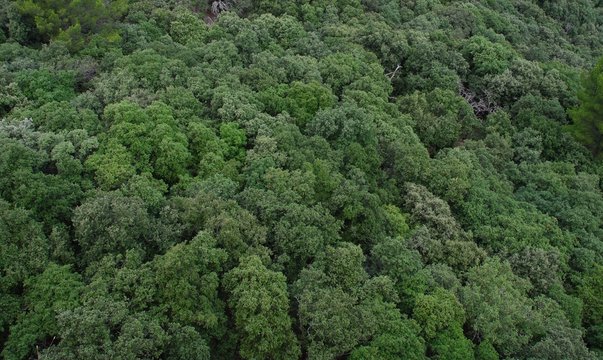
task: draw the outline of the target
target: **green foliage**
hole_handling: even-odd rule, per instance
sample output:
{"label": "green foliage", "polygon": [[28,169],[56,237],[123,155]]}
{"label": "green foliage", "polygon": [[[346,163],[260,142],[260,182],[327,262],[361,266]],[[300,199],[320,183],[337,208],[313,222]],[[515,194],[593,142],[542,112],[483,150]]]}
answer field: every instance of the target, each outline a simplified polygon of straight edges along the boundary
{"label": "green foliage", "polygon": [[428,148],[434,151],[447,147],[451,147],[464,136],[468,135],[472,129],[476,124],[477,120],[471,108],[462,98],[451,91],[447,91],[436,89],[428,93],[421,93],[417,92],[404,98],[399,99],[401,111],[410,115],[413,120],[413,126],[417,134]]}
{"label": "green foliage", "polygon": [[388,334],[380,335],[371,341],[368,346],[359,347],[352,351],[350,355],[350,359],[359,360],[369,359],[374,360],[380,359],[389,360],[400,359],[400,358],[417,360],[426,358],[424,354],[424,344],[422,340],[418,335],[417,325],[411,321],[401,321],[392,334]]}
{"label": "green foliage", "polygon": [[475,360],[498,360],[499,356],[496,350],[493,346],[489,341],[482,341],[476,346],[475,351]]}
{"label": "green foliage", "polygon": [[2,251],[2,263],[1,267],[3,272],[2,281],[2,286],[12,286],[34,274],[45,267],[48,256],[48,246],[46,238],[39,223],[30,218],[30,212],[23,209],[11,207],[9,203],[0,200],[0,204],[2,211],[0,217],[0,224]]}
{"label": "green foliage", "polygon": [[601,338],[597,335],[601,329],[601,325],[603,322],[603,303],[601,300],[600,292],[603,285],[602,279],[603,267],[597,265],[594,269],[590,270],[584,277],[583,281],[578,290],[578,295],[584,303],[584,321],[587,326],[588,338],[592,344],[599,348],[601,347]]}
{"label": "green foliage", "polygon": [[[362,265],[364,257],[360,248],[348,243],[342,243],[337,247],[327,248],[324,258],[317,260],[311,268],[303,270],[295,286],[299,304],[298,317],[307,337],[309,355],[318,358],[330,358],[350,351],[367,340],[373,338],[371,343],[354,351],[354,356],[399,356],[417,359],[424,358],[423,340],[418,337],[418,327],[412,322],[402,317],[395,305],[397,298],[391,280],[386,277],[377,277],[369,278]],[[391,348],[383,348],[388,344]]]}
{"label": "green foliage", "polygon": [[573,109],[570,113],[574,123],[570,128],[571,133],[592,152],[593,156],[598,157],[603,151],[603,114],[603,107],[602,109],[603,97],[602,91],[603,85],[603,60],[600,60],[590,72],[584,76],[582,91],[578,94],[580,102],[580,107]]}
{"label": "green foliage", "polygon": [[118,254],[130,249],[140,249],[152,254],[159,249],[166,249],[172,245],[178,230],[171,227],[170,223],[151,216],[140,198],[124,196],[116,192],[109,192],[90,199],[85,202],[75,210],[73,221],[75,230],[75,240],[83,249],[80,260],[83,264],[87,265],[102,258],[105,254]]}
{"label": "green foliage", "polygon": [[[176,182],[178,176],[184,174],[190,158],[187,137],[179,130],[171,108],[162,102],[155,102],[145,109],[129,101],[125,101],[107,106],[104,115],[105,121],[110,125],[106,138],[102,139],[99,151],[89,158],[87,164],[95,172],[100,188],[107,190],[112,189],[120,185],[138,172],[152,172],[155,177],[170,183]],[[231,141],[237,142],[236,135],[229,135],[234,137]]]}
{"label": "green foliage", "polygon": [[54,101],[67,101],[72,99],[76,95],[74,90],[75,84],[75,77],[73,73],[68,71],[51,72],[47,70],[30,70],[21,72],[16,76],[17,83],[23,95],[35,105],[40,105]]}
{"label": "green foliage", "polygon": [[152,265],[157,288],[156,301],[173,322],[202,328],[214,334],[221,334],[223,323],[223,304],[218,295],[219,280],[218,276],[226,259],[227,255],[224,250],[215,248],[215,240],[209,234],[200,233],[187,244],[182,243],[174,245],[165,254],[154,259]]}
{"label": "green foliage", "polygon": [[472,330],[479,336],[491,343],[502,356],[509,356],[517,352],[529,342],[534,330],[535,313],[532,309],[532,300],[526,295],[529,288],[528,282],[512,273],[509,264],[496,259],[489,259],[482,265],[471,270],[467,275],[468,281],[462,292],[461,300],[467,310],[467,318]]}
{"label": "green foliage", "polygon": [[456,360],[467,359],[474,359],[473,348],[471,341],[464,337],[464,335],[460,326],[452,327],[437,335],[433,341],[431,346],[438,359]]}
{"label": "green foliage", "polygon": [[52,263],[39,275],[28,278],[25,284],[24,304],[28,311],[21,314],[15,324],[10,329],[10,334],[2,355],[7,359],[22,359],[33,353],[36,344],[44,342],[58,334],[58,326],[56,317],[60,312],[72,310],[79,305],[80,294],[83,289],[83,283],[80,275],[72,272],[69,266],[60,266]]}
{"label": "green foliage", "polygon": [[286,110],[296,121],[296,123],[300,128],[304,128],[306,124],[310,121],[319,110],[329,108],[335,104],[335,98],[330,90],[314,80],[307,84],[297,81],[293,81],[289,87],[276,88],[277,94],[273,88],[263,91],[260,96],[268,111],[272,113],[279,113]]}
{"label": "green foliage", "polygon": [[0,0],[0,346],[6,359],[391,359],[592,359],[603,352],[602,286],[603,242],[603,200],[598,123],[601,113],[601,61],[580,79],[603,52],[601,1],[285,0],[192,1]]}
{"label": "green foliage", "polygon": [[43,1],[19,0],[16,6],[21,14],[33,19],[36,29],[43,37],[67,42],[74,49],[80,50],[84,45],[84,38],[99,33],[110,42],[119,41],[119,36],[115,29],[114,21],[127,11],[127,1],[121,0],[115,0],[105,3],[94,0],[75,1],[61,0],[47,0]]}
{"label": "green foliage", "polygon": [[299,346],[292,331],[292,322],[288,314],[289,308],[285,278],[282,274],[270,270],[265,267],[258,256],[242,257],[240,265],[229,272],[225,277],[225,286],[230,294],[228,302],[234,314],[235,327],[239,334],[240,344],[240,355],[246,359],[264,358],[269,359],[297,359],[300,355]]}
{"label": "green foliage", "polygon": [[453,328],[459,328],[465,321],[464,311],[461,305],[453,294],[441,288],[437,288],[432,294],[418,296],[413,311],[413,317],[421,326],[425,338],[431,340],[444,329],[448,327]]}

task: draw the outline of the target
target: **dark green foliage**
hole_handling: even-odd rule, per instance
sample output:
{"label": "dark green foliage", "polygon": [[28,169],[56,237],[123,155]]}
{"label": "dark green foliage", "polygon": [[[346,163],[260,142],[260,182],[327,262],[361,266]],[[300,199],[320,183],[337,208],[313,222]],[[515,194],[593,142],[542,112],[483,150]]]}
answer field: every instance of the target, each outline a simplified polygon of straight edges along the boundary
{"label": "dark green foliage", "polygon": [[124,196],[116,192],[102,193],[97,197],[89,199],[76,209],[73,219],[73,223],[75,234],[75,241],[86,250],[81,252],[80,262],[87,265],[93,262],[99,260],[106,254],[119,254],[129,249],[138,249],[146,251],[149,256],[160,250],[168,249],[178,237],[179,228],[173,221],[173,214],[167,209],[158,216],[153,216],[148,212],[141,198]]}
{"label": "dark green foliage", "polygon": [[381,359],[593,359],[603,353],[603,206],[601,148],[603,17],[600,1],[457,0],[299,0],[105,0],[0,0],[0,349],[5,359]]}
{"label": "dark green foliage", "polygon": [[[395,306],[397,299],[391,280],[385,276],[369,278],[362,266],[364,256],[360,247],[347,243],[342,243],[337,247],[329,247],[322,258],[316,261],[310,268],[303,271],[295,285],[297,298],[299,302],[298,319],[304,330],[304,341],[308,342],[309,357],[318,358],[332,358],[352,350],[372,338],[372,342],[354,351],[353,356],[396,356],[407,358],[419,359],[423,357],[423,341],[419,338],[417,325],[403,317]],[[391,348],[383,348],[387,343]]]}
{"label": "dark green foliage", "polygon": [[416,93],[399,99],[401,111],[410,115],[412,119],[415,131],[425,145],[434,151],[447,147],[451,147],[458,141],[460,141],[471,132],[472,128],[476,126],[477,121],[471,107],[458,95],[451,91],[445,91],[437,89],[427,93]]}
{"label": "dark green foliage", "polygon": [[58,326],[56,317],[60,312],[71,310],[79,305],[80,294],[83,289],[83,284],[80,275],[72,272],[69,266],[60,266],[51,262],[42,274],[28,278],[25,282],[24,302],[28,312],[21,313],[15,325],[11,326],[9,336],[2,354],[8,359],[20,359],[32,354],[38,344],[42,344],[58,334]]}
{"label": "dark green foliage", "polygon": [[114,0],[104,3],[93,0],[74,1],[62,0],[46,0],[42,1],[18,0],[16,6],[19,12],[30,19],[41,36],[47,39],[49,38],[67,42],[74,49],[82,49],[85,39],[98,33],[111,42],[116,42],[119,38],[113,22],[127,10],[127,1],[121,0]]}
{"label": "dark green foliage", "polygon": [[48,242],[42,231],[41,225],[32,219],[28,211],[18,208],[14,208],[4,200],[0,200],[0,288],[2,292],[0,296],[0,325],[5,332],[18,315],[20,306],[19,289],[27,278],[42,271],[48,260]]}
{"label": "dark green foliage", "polygon": [[573,110],[570,113],[574,123],[571,127],[571,131],[578,140],[588,147],[594,156],[598,157],[603,151],[603,112],[603,60],[601,60],[584,78],[582,91],[578,94],[581,106]]}
{"label": "dark green foliage", "polygon": [[601,348],[602,344],[600,333],[603,322],[603,303],[600,295],[601,289],[603,286],[602,279],[603,267],[599,265],[592,269],[585,275],[583,280],[578,289],[578,295],[584,303],[584,322],[587,327],[587,341],[592,345],[598,348]]}

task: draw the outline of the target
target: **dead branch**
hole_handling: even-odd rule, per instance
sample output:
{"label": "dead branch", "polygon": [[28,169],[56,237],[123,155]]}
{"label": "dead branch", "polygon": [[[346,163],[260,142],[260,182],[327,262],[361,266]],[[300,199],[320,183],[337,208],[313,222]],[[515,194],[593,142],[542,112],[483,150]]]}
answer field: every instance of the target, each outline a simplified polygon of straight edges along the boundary
{"label": "dead branch", "polygon": [[394,78],[396,74],[402,67],[400,64],[398,64],[395,69],[395,70],[391,72],[386,74],[388,77],[390,81]]}

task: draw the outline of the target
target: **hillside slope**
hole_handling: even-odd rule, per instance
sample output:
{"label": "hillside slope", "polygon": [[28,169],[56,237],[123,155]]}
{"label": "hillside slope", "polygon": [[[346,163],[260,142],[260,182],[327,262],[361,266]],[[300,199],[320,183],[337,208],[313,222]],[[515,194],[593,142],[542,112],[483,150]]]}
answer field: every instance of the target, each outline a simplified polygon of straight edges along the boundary
{"label": "hillside slope", "polygon": [[603,3],[598,0],[412,0],[290,0],[188,1],[0,0],[0,345],[4,359],[593,359],[603,357],[603,123]]}

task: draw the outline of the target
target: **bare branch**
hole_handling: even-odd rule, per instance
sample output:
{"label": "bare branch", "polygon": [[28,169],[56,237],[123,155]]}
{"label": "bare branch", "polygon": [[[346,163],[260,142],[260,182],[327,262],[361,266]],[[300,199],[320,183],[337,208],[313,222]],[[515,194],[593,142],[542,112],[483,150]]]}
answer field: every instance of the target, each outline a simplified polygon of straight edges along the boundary
{"label": "bare branch", "polygon": [[395,69],[395,70],[391,72],[386,74],[388,77],[390,81],[394,78],[396,74],[402,67],[400,64],[398,64]]}
{"label": "bare branch", "polygon": [[212,14],[217,15],[222,12],[225,11],[229,10],[232,6],[232,2],[227,0],[216,0],[212,2],[211,6],[211,10]]}
{"label": "bare branch", "polygon": [[498,106],[494,102],[489,99],[489,96],[485,96],[485,98],[479,98],[462,84],[459,84],[459,95],[463,97],[471,106],[476,116],[483,118],[498,109]]}

